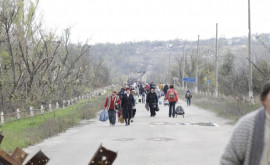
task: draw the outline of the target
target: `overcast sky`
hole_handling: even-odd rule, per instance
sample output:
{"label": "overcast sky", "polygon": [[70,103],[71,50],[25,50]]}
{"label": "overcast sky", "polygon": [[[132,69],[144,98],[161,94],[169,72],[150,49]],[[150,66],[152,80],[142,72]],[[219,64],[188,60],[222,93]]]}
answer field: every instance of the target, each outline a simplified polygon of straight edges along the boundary
{"label": "overcast sky", "polygon": [[[238,36],[246,36],[248,33],[248,0],[40,0],[40,4],[39,9],[43,12],[43,17],[46,27],[57,29],[59,32],[67,27],[72,26],[72,42],[85,41],[87,38],[91,39],[91,43],[104,43],[108,42],[115,43],[119,43],[129,41],[156,40],[166,40],[179,38],[180,39],[196,40],[199,33],[202,39],[215,37],[215,24],[219,22],[219,35],[227,37]],[[270,0],[251,0],[252,33],[270,33]]]}

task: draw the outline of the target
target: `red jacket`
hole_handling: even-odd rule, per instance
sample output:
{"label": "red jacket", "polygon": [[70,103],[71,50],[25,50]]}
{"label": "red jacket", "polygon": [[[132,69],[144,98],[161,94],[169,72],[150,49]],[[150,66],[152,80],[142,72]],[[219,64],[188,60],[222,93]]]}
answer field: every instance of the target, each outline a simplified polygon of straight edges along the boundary
{"label": "red jacket", "polygon": [[145,88],[147,89],[145,90],[149,90],[150,88],[148,84],[147,84]]}
{"label": "red jacket", "polygon": [[108,105],[108,101],[110,97],[110,101],[111,100],[109,109],[114,109],[114,102],[116,97],[118,98],[117,103],[119,105],[120,105],[120,101],[119,97],[116,96],[114,98],[111,96],[107,97],[107,98],[105,102],[104,107],[106,109]]}
{"label": "red jacket", "polygon": [[[172,89],[174,88],[169,88],[171,89],[168,89],[166,96],[166,100],[168,100],[170,102],[177,102],[178,100],[178,95],[176,91],[177,90]],[[173,91],[175,95],[175,98],[174,99],[170,99],[169,96],[169,95],[171,91]]]}

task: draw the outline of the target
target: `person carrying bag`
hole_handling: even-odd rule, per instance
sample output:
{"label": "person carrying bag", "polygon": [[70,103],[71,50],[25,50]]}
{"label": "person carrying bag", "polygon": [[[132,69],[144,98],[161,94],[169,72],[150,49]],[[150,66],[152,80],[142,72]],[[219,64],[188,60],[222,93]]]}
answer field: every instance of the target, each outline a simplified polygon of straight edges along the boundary
{"label": "person carrying bag", "polygon": [[150,109],[150,117],[155,117],[156,115],[156,111],[158,111],[158,101],[157,96],[155,92],[155,89],[153,88],[152,87],[150,91],[147,95],[146,103],[149,105]]}
{"label": "person carrying bag", "polygon": [[126,88],[126,94],[124,94],[121,106],[123,110],[123,115],[126,125],[124,126],[128,126],[130,125],[130,121],[132,117],[132,113],[135,106],[134,102],[134,98],[132,94],[130,92],[130,88]]}
{"label": "person carrying bag", "polygon": [[114,126],[116,121],[116,110],[117,112],[120,108],[120,100],[118,96],[115,94],[117,94],[116,90],[113,90],[111,96],[107,97],[104,105],[104,109],[107,110],[108,110],[108,114],[111,127],[112,126]]}

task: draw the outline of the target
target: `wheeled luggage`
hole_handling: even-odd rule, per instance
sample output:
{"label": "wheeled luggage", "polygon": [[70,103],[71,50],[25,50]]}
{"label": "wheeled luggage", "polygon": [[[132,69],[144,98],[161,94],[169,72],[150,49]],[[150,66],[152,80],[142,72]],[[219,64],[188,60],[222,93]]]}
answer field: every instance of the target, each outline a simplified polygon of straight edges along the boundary
{"label": "wheeled luggage", "polygon": [[177,106],[175,110],[175,114],[177,118],[178,115],[182,115],[184,119],[184,113],[185,115],[184,108],[183,110],[182,106]]}

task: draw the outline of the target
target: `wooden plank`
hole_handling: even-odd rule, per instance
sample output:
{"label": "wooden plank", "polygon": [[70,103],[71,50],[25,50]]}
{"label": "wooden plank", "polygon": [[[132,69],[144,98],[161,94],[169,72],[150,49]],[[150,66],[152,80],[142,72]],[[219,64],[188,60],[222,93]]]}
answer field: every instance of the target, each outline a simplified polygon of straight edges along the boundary
{"label": "wooden plank", "polygon": [[18,163],[22,164],[24,160],[25,160],[28,155],[28,154],[19,148],[16,148],[13,153],[12,156],[12,158],[18,162]]}
{"label": "wooden plank", "polygon": [[48,163],[49,159],[42,151],[39,151],[39,152],[35,154],[36,155],[32,157],[25,165],[46,165]]}
{"label": "wooden plank", "polygon": [[22,165],[16,161],[8,154],[2,150],[0,148],[0,163],[2,163],[4,165]]}
{"label": "wooden plank", "polygon": [[90,161],[88,165],[112,165],[115,160],[117,156],[117,153],[113,151],[109,150],[105,148],[100,145],[100,147],[98,149],[95,154]]}

